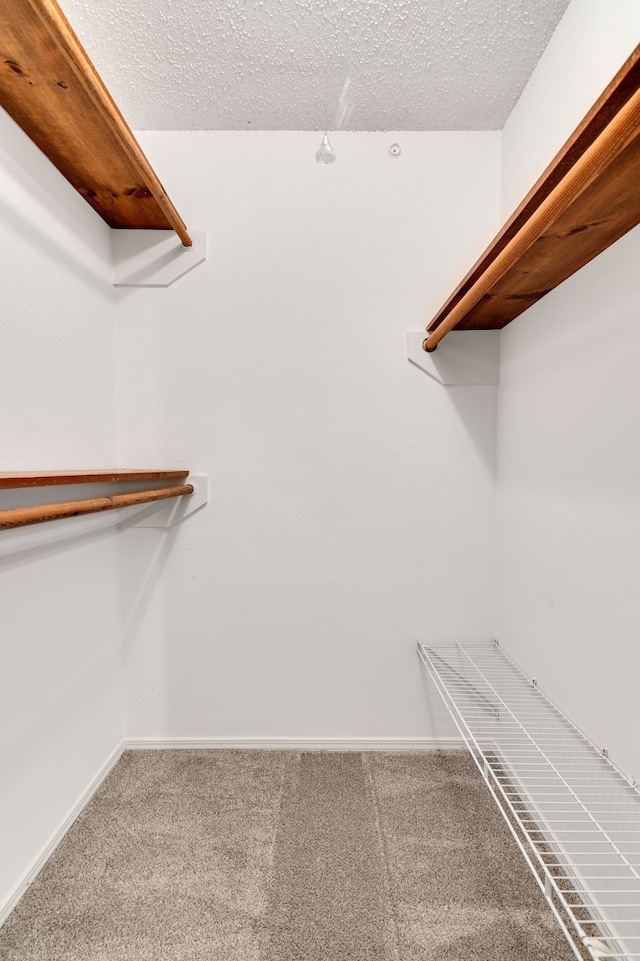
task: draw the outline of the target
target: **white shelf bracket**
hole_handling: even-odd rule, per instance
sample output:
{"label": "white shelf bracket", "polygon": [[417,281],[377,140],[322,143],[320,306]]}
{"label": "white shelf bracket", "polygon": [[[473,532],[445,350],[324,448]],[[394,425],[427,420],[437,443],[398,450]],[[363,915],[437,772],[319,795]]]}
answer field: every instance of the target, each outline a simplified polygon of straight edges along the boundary
{"label": "white shelf bracket", "polygon": [[168,287],[181,277],[206,260],[207,246],[207,237],[205,231],[193,231],[190,235],[193,241],[193,246],[189,248],[183,246],[173,230],[156,230],[112,229],[111,234],[111,244],[113,275],[113,285],[117,287],[125,286],[134,287]]}
{"label": "white shelf bracket", "polygon": [[499,357],[500,331],[451,331],[435,350],[429,353],[423,350],[422,344],[428,335],[425,330],[407,332],[407,355],[409,361],[437,382],[444,386],[499,385]]}
{"label": "white shelf bracket", "polygon": [[181,523],[186,519],[201,509],[208,503],[209,483],[209,475],[190,475],[184,482],[193,485],[194,489],[193,493],[155,503],[145,504],[134,511],[130,507],[126,515],[116,526],[121,530],[133,528],[154,528],[167,530]]}

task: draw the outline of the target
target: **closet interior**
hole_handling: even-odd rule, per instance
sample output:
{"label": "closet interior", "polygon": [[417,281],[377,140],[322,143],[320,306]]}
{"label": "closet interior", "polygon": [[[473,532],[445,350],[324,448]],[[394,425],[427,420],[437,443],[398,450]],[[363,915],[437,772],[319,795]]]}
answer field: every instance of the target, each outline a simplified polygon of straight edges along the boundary
{"label": "closet interior", "polygon": [[[16,961],[68,958],[370,959],[640,958],[640,790],[637,635],[640,452],[637,445],[640,180],[640,13],[628,0],[549,2],[545,39],[497,126],[407,127],[358,121],[373,41],[354,29],[364,60],[345,80],[333,63],[340,122],[278,127],[284,109],[274,92],[272,120],[206,127],[193,113],[157,129],[127,121],[69,21],[97,16],[89,53],[103,59],[111,13],[51,0],[0,1],[0,207],[6,364],[0,474],[0,592],[3,596],[0,953]],[[259,62],[276,89],[289,66],[275,37],[304,36],[320,11],[261,8],[254,23],[229,3],[233,24],[191,42],[247,45],[249,68],[234,59],[219,88],[233,104],[248,89],[243,109],[271,102]],[[175,10],[150,11],[141,3],[139,18],[181,36]],[[475,347],[471,333],[496,340],[491,358]],[[128,67],[140,83],[151,69],[142,59]],[[408,329],[425,359],[403,349]],[[432,377],[442,358],[448,377]]]}

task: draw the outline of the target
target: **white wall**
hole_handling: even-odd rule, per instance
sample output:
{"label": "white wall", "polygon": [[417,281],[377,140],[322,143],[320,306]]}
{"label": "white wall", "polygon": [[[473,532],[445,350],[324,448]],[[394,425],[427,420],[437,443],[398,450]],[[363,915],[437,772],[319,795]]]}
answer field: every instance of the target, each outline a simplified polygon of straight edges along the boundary
{"label": "white wall", "polygon": [[[119,587],[117,546],[112,524],[102,519],[76,519],[0,533],[0,911],[28,867],[121,738],[121,696],[119,676]],[[113,465],[116,461],[114,299],[109,280],[109,230],[8,117],[0,111],[0,300],[2,316],[2,374],[0,381],[0,471],[35,470]],[[55,491],[0,492],[0,508],[85,493],[75,487]]]}
{"label": "white wall", "polygon": [[[503,645],[599,745],[607,746],[612,757],[629,773],[640,777],[638,691],[640,649],[637,640],[640,617],[640,448],[638,444],[640,399],[640,291],[637,278],[640,259],[640,233],[637,228],[508,326],[502,334],[498,429],[498,552],[497,627]],[[503,132],[503,202],[505,214],[509,213],[640,39],[640,5],[633,0],[602,3],[592,0],[574,0]]]}
{"label": "white wall", "polygon": [[[138,530],[126,533],[126,732],[128,736],[416,737],[451,733],[436,701],[427,705],[414,649],[416,637],[489,636],[493,626],[495,388],[441,388],[406,361],[405,331],[420,328],[499,226],[499,133],[337,134],[332,138],[339,158],[330,169],[315,164],[319,133],[144,133],[140,139],[190,227],[210,232],[210,260],[167,290],[122,290],[118,303],[120,459],[178,463],[211,475],[211,503],[166,542]],[[386,152],[396,138],[403,154],[395,161]]]}

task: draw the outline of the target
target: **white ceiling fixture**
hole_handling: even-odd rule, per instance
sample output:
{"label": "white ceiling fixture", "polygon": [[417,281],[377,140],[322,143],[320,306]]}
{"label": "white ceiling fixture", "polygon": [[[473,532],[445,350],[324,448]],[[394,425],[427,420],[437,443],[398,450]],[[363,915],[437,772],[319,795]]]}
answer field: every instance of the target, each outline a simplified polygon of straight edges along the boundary
{"label": "white ceiling fixture", "polygon": [[501,129],[570,0],[225,0],[60,0],[65,12],[130,125],[135,129],[192,129],[329,130],[346,76],[351,79],[349,97],[354,108],[343,129],[358,130]]}
{"label": "white ceiling fixture", "polygon": [[327,134],[325,133],[321,144],[316,153],[316,161],[323,165],[328,165],[334,162],[336,158],[335,152],[330,142]]}

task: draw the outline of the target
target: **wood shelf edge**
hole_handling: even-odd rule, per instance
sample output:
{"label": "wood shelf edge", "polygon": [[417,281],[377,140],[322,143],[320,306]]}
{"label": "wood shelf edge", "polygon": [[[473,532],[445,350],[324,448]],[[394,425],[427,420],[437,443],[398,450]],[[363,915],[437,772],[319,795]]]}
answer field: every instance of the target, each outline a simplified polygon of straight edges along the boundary
{"label": "wood shelf edge", "polygon": [[[429,323],[426,330],[433,332],[442,324],[462,300],[481,279],[507,246],[529,222],[552,192],[563,180],[589,148],[640,88],[640,43],[628,58],[593,106],[553,159],[517,208]],[[506,320],[497,316],[492,323],[491,304],[482,303],[482,323],[469,322],[468,317],[474,312],[474,304],[452,329],[500,329],[548,292],[547,288],[535,292],[513,317]],[[556,286],[631,228],[626,222],[620,232],[608,235],[603,242],[595,233],[593,249],[583,253],[579,264],[554,282]],[[526,253],[520,258],[521,274],[529,272],[528,265],[524,264]],[[500,290],[500,296],[506,300],[509,296],[508,291]],[[518,273],[519,263],[512,268],[514,275]],[[638,206],[636,222],[640,222],[640,206]],[[606,177],[606,166],[600,177]],[[552,250],[547,256],[551,259],[554,255]],[[583,220],[585,211],[579,210]],[[598,190],[592,192],[598,198]],[[640,179],[640,168],[636,173]]]}
{"label": "wood shelf edge", "polygon": [[166,470],[132,469],[116,468],[118,469],[85,470],[25,472],[0,472],[0,489],[10,489],[77,484],[110,483],[136,481],[183,479],[189,475],[189,470]]}

